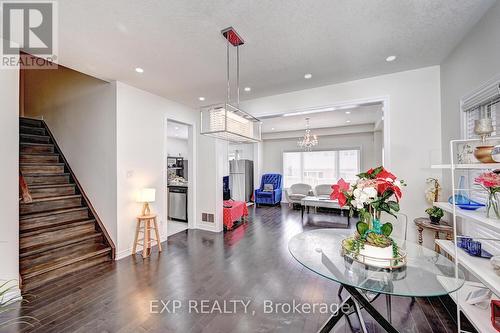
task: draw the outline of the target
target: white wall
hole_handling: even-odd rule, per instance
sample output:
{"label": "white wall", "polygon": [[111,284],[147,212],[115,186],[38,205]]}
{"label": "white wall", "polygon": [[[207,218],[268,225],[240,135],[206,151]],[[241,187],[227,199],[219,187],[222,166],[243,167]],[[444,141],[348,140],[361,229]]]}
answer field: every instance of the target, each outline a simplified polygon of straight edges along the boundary
{"label": "white wall", "polygon": [[467,35],[441,65],[442,125],[442,148],[443,162],[449,162],[449,139],[460,139],[460,99],[491,79],[500,76],[500,2],[497,2]]}
{"label": "white wall", "polygon": [[19,275],[19,186],[18,178],[19,174],[18,166],[19,160],[19,73],[17,69],[0,69],[0,98],[2,105],[0,112],[0,130],[2,134],[0,142],[0,151],[2,155],[2,163],[0,163],[0,183],[2,187],[0,194],[0,280],[14,280],[18,281]]}
{"label": "white wall", "polygon": [[188,140],[184,139],[180,139],[173,137],[169,136],[168,138],[168,142],[167,151],[168,156],[178,157],[180,156],[184,158],[184,159],[188,159],[189,151],[189,149]]}
{"label": "white wall", "polygon": [[[188,198],[189,206],[188,220],[190,228],[194,227],[215,230],[215,223],[208,226],[201,223],[201,212],[209,212],[215,214],[215,186],[220,183],[220,193],[222,197],[222,178],[216,183],[216,161],[215,140],[199,136],[199,115],[198,111],[120,82],[117,82],[117,205],[118,233],[117,256],[122,257],[128,255],[132,246],[135,229],[135,219],[141,208],[141,204],[135,202],[135,195],[140,188],[147,187],[156,188],[156,201],[151,204],[152,211],[158,214],[160,223],[161,237],[166,238],[166,203],[165,152],[168,148],[170,138],[166,138],[166,124],[167,118],[179,122],[192,125],[190,136],[197,155],[187,155],[190,160],[189,176],[190,182]],[[196,196],[198,205],[194,206]],[[198,160],[201,167],[196,167]]]}
{"label": "white wall", "polygon": [[43,117],[50,129],[101,220],[114,243],[117,241],[116,192],[116,106],[115,85],[64,67],[59,65],[58,69],[47,69],[27,70],[24,74],[25,98],[25,117]]}
{"label": "white wall", "polygon": [[254,143],[244,144],[231,144],[231,142],[228,146],[228,153],[234,153],[237,151],[239,154],[239,159],[244,159],[251,160],[253,161],[255,157],[254,154]]}
{"label": "white wall", "polygon": [[[389,131],[385,134],[390,136],[390,141],[384,149],[391,159],[385,162],[395,174],[407,181],[408,186],[404,191],[404,197],[401,205],[402,211],[408,214],[410,218],[409,226],[414,231],[413,218],[425,215],[424,210],[427,206],[424,199],[425,181],[427,177],[433,175],[430,169],[430,154],[441,149],[440,82],[440,70],[438,66],[424,68],[375,77],[261,98],[243,102],[241,108],[256,116],[267,114],[285,113],[292,110],[351,101],[358,101],[386,97],[390,100],[384,122]],[[409,232],[409,238],[415,240],[417,231]]]}
{"label": "white wall", "polygon": [[[374,140],[374,135],[372,131],[371,133],[363,133],[342,135],[326,136],[318,136],[319,144],[314,150],[327,150],[351,148],[357,148],[361,149],[361,170],[368,169],[376,164]],[[263,149],[262,174],[267,173],[283,173],[283,161],[282,156],[285,151],[297,151],[297,138],[290,138],[286,139],[265,140],[263,143]]]}

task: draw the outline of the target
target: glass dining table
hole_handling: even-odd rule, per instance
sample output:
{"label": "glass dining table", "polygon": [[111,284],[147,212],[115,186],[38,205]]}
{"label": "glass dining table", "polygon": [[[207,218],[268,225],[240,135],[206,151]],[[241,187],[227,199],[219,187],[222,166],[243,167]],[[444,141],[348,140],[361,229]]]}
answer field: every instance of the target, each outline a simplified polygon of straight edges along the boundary
{"label": "glass dining table", "polygon": [[[427,297],[447,295],[460,289],[464,283],[464,274],[461,269],[457,269],[455,263],[434,251],[414,243],[395,239],[401,249],[407,253],[407,264],[400,268],[391,270],[369,266],[344,256],[341,250],[341,241],[350,235],[353,231],[330,229],[317,229],[296,234],[289,242],[288,246],[291,254],[299,263],[319,275],[339,283],[350,295],[339,305],[339,310],[335,312],[318,332],[330,332],[343,316],[355,312],[360,320],[362,330],[367,331],[360,311],[362,308],[388,332],[398,332],[391,322],[390,296],[416,297]],[[372,306],[369,295],[383,295],[387,297],[388,313],[386,317]],[[354,309],[351,311],[340,311],[345,308]]]}

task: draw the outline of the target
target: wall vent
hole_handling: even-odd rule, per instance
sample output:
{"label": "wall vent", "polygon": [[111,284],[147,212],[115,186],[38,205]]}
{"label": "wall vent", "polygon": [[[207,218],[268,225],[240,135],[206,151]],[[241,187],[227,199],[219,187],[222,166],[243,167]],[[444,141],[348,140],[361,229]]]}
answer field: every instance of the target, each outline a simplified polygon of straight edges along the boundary
{"label": "wall vent", "polygon": [[206,213],[202,213],[202,220],[203,222],[207,222],[214,223],[214,214]]}

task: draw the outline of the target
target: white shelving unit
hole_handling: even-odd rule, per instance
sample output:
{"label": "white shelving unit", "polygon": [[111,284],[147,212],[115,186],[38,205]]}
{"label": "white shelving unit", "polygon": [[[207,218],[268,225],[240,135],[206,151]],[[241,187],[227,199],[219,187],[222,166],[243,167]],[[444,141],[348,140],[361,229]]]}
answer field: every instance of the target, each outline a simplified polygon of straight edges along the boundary
{"label": "white shelving unit", "polygon": [[[500,231],[500,220],[496,219],[488,218],[486,217],[486,213],[484,208],[479,209],[474,211],[464,210],[457,208],[456,211],[456,215],[459,217],[471,220],[487,227],[495,230]],[[453,205],[447,202],[435,202],[434,206],[438,207],[449,213],[453,214]]]}
{"label": "white shelving unit", "polygon": [[[472,274],[488,288],[499,297],[500,294],[500,276],[497,275],[493,269],[488,259],[474,257],[469,255],[463,250],[459,248],[458,251],[458,262],[467,270]],[[447,253],[455,259],[455,245],[452,241],[444,240],[435,240],[436,244],[445,252]]]}
{"label": "white shelving unit", "polygon": [[[455,169],[472,170],[476,169],[489,170],[500,169],[500,163],[475,163],[473,164],[453,164],[453,167]],[[451,169],[452,165],[450,164],[437,164],[435,165],[431,165],[431,169]]]}
{"label": "white shelving unit", "polygon": [[[456,266],[457,278],[458,274],[459,265],[480,281],[480,283],[473,283],[467,280],[464,286],[456,292],[450,295],[457,305],[457,317],[459,318],[460,314],[464,314],[479,332],[496,332],[491,323],[490,310],[483,310],[478,307],[466,303],[465,300],[469,292],[477,288],[488,288],[493,292],[495,298],[500,297],[500,276],[496,274],[489,260],[468,255],[465,251],[457,246],[457,234],[459,231],[457,227],[457,219],[460,218],[468,225],[475,224],[492,231],[492,235],[500,233],[500,220],[486,217],[485,207],[475,211],[461,210],[455,203],[441,202],[434,203],[434,205],[453,215],[452,216],[454,235],[454,241],[440,240],[436,240],[437,245],[454,259]],[[451,172],[453,199],[455,194],[464,189],[459,188],[456,183],[456,173],[466,172],[469,170],[484,170],[484,171],[500,169],[500,163],[455,164],[456,149],[459,144],[474,143],[480,142],[479,138],[469,140],[450,140],[450,148],[451,164],[446,164],[432,165],[431,169],[439,169]],[[500,141],[500,136],[486,139],[489,141]],[[458,328],[459,332],[467,332],[461,330],[460,321],[458,321]],[[447,281],[440,281],[446,285]]]}
{"label": "white shelving unit", "polygon": [[[475,305],[467,304],[466,299],[467,295],[471,292],[485,287],[482,284],[470,281],[466,281],[460,293],[454,293],[450,294],[451,297],[456,303],[460,304],[462,311],[471,322],[477,331],[481,333],[498,333],[491,324],[490,317],[491,313],[489,307],[487,309],[483,309]],[[451,288],[453,281],[448,277],[438,277],[439,282],[446,288]],[[492,296],[490,300],[498,298]],[[457,300],[457,294],[459,298],[458,303]]]}

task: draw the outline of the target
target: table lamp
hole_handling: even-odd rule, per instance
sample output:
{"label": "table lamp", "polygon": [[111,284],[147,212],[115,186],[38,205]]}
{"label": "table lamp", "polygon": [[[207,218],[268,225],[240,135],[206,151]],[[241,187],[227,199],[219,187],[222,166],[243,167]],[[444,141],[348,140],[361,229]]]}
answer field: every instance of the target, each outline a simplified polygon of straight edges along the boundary
{"label": "table lamp", "polygon": [[144,188],[139,191],[137,199],[137,202],[139,202],[143,203],[142,216],[148,215],[150,214],[150,210],[149,203],[155,201],[155,194],[156,190],[153,188]]}

